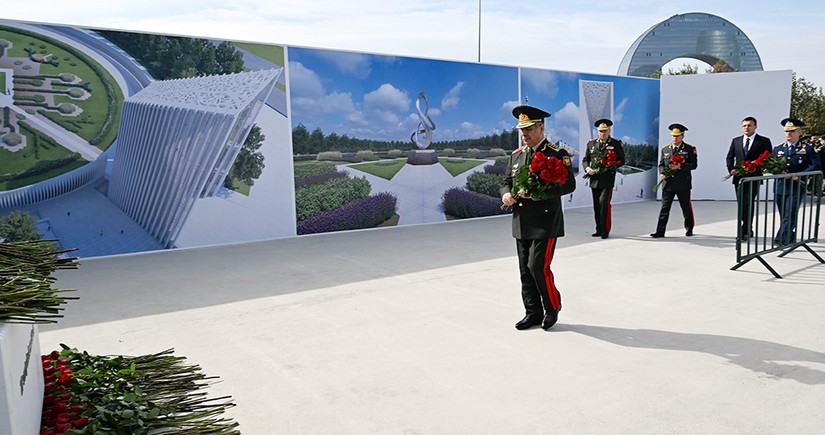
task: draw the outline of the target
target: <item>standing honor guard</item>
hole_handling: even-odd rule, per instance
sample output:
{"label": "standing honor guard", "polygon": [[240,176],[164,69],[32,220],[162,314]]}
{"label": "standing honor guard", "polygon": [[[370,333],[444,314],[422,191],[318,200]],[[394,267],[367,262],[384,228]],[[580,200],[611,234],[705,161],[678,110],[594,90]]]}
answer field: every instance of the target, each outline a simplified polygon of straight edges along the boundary
{"label": "standing honor guard", "polygon": [[586,146],[586,150],[582,162],[582,166],[586,173],[584,177],[589,178],[589,185],[591,189],[596,230],[591,236],[595,237],[608,238],[610,233],[612,220],[611,205],[612,193],[615,181],[617,167],[624,163],[625,155],[622,142],[610,136],[613,123],[610,119],[601,119],[596,121],[594,125],[598,132],[598,137],[589,141]]}
{"label": "standing honor guard", "polygon": [[[662,204],[657,223],[656,232],[649,235],[654,238],[660,238],[664,237],[671,207],[674,197],[678,198],[684,219],[685,235],[692,236],[695,223],[690,197],[692,186],[692,180],[691,171],[696,169],[698,165],[696,147],[683,142],[684,134],[688,129],[683,124],[673,123],[668,128],[671,132],[672,142],[661,149],[661,158],[659,162],[659,167],[661,171],[660,180],[664,180],[664,186],[662,194]],[[673,163],[678,160],[682,163]],[[670,173],[669,178],[665,173]]]}
{"label": "standing honor guard", "polygon": [[[561,309],[561,296],[555,284],[551,265],[554,255],[557,238],[564,236],[564,224],[561,197],[575,190],[575,179],[569,155],[565,149],[550,142],[545,136],[544,121],[550,114],[538,108],[522,105],[514,108],[512,113],[519,120],[516,126],[520,131],[523,145],[511,154],[509,161],[509,170],[502,183],[501,192],[503,205],[513,207],[512,224],[512,233],[516,241],[523,304],[526,316],[515,324],[516,329],[523,330],[539,325],[547,331],[558,321],[558,314]],[[522,191],[514,191],[514,179],[522,167],[529,166],[533,155],[538,152],[561,161],[567,173],[563,184],[550,187],[548,198],[544,200],[533,200]]]}
{"label": "standing honor guard", "polygon": [[[807,180],[793,177],[789,179],[777,180],[774,187],[775,195],[774,202],[781,217],[780,227],[774,238],[774,243],[778,246],[785,246],[796,242],[796,232],[798,211],[804,199],[806,190],[805,184]],[[774,148],[773,154],[786,159],[787,165],[787,173],[796,173],[820,170],[821,165],[819,158],[811,145],[807,145],[801,141],[802,129],[806,124],[801,120],[794,118],[786,118],[781,121],[786,141]]]}

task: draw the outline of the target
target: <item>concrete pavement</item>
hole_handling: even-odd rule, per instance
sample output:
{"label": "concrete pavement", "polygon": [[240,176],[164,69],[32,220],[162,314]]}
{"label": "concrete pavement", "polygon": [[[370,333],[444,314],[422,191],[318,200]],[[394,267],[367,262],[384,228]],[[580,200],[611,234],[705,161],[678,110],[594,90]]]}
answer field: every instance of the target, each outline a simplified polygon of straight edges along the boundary
{"label": "concrete pavement", "polygon": [[[594,223],[589,207],[566,211],[567,236],[560,240],[553,266],[564,303],[559,322],[551,331],[516,331],[512,325],[522,316],[514,244],[509,232],[510,216],[309,236],[252,243],[84,259],[79,270],[59,272],[56,288],[78,288],[81,299],[70,303],[60,324],[41,327],[42,354],[63,343],[98,354],[141,354],[172,348],[223,381],[209,388],[214,395],[232,394],[238,406],[229,411],[244,434],[675,434],[756,434],[821,433],[825,424],[825,267],[803,249],[780,259],[774,253],[765,258],[785,279],[776,279],[755,260],[734,272],[735,203],[694,201],[697,224],[694,238],[683,237],[678,209],[673,210],[668,238],[650,240],[660,203],[653,201],[614,205],[614,228],[610,239],[590,238]],[[821,242],[811,247],[823,256]]]}

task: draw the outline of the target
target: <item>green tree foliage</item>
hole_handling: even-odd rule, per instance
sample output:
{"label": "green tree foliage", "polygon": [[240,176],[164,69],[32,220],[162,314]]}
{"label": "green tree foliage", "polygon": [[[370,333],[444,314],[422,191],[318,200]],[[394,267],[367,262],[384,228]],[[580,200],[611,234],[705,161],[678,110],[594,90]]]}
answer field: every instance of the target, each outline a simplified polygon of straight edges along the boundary
{"label": "green tree foliage", "polygon": [[820,134],[825,133],[825,98],[822,87],[818,87],[804,78],[798,77],[794,72],[793,77],[791,94],[791,116],[803,120],[806,124],[805,131],[809,133]]}
{"label": "green tree foliage", "polygon": [[257,125],[253,125],[231,169],[227,178],[239,181],[250,186],[254,185],[255,180],[260,177],[265,166],[264,161],[264,157],[260,150],[265,138],[260,129]]}
{"label": "green tree foliage", "polygon": [[36,222],[34,216],[26,212],[18,210],[13,210],[7,215],[0,218],[0,239],[5,239],[5,242],[20,242],[40,240],[42,238],[36,226]]}
{"label": "green tree foliage", "polygon": [[220,74],[235,73],[243,71],[243,55],[230,43],[225,41],[217,46],[206,39],[201,39],[115,31],[100,30],[99,33],[122,48],[147,68],[154,78],[162,80]]}

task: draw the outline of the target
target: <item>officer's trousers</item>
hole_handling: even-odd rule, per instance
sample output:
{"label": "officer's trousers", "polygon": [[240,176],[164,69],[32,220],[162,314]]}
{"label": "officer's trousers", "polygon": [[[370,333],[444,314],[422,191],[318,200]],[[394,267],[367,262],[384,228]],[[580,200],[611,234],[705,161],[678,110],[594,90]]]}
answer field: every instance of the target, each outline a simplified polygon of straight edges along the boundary
{"label": "officer's trousers", "polygon": [[551,265],[556,247],[556,238],[534,240],[516,239],[521,284],[522,288],[521,293],[526,315],[531,316],[545,315],[553,311],[558,311],[561,307],[561,297],[554,281],[554,275],[551,269]]}
{"label": "officer's trousers", "polygon": [[694,218],[691,201],[690,202],[691,191],[689,190],[675,192],[665,190],[662,194],[662,203],[657,225],[656,234],[660,235],[664,235],[666,230],[668,220],[671,207],[674,197],[677,197],[681,208],[684,219],[684,226],[687,231],[692,231],[694,226]]}
{"label": "officer's trousers", "polygon": [[611,203],[613,188],[609,187],[610,188],[591,188],[594,214],[596,226],[596,233],[603,235],[607,235],[610,233],[612,220],[611,211]]}

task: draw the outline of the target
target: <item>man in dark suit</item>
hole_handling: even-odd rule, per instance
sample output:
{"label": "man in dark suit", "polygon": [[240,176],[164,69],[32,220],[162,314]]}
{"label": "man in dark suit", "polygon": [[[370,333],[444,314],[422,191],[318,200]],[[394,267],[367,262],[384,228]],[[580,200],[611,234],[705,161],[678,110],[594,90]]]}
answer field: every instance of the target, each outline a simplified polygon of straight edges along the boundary
{"label": "man in dark suit", "polygon": [[625,156],[622,142],[610,136],[613,123],[610,119],[599,119],[594,124],[598,132],[598,137],[589,141],[586,146],[586,150],[581,164],[586,173],[584,178],[589,178],[589,185],[592,194],[596,231],[592,236],[604,239],[609,237],[612,222],[611,209],[611,201],[613,188],[615,184],[616,170],[618,166],[609,166],[601,163],[601,159],[607,158],[609,152],[615,153],[615,160],[619,166],[624,163]]}
{"label": "man in dark suit", "polygon": [[[564,149],[545,138],[544,121],[550,114],[538,108],[524,105],[514,108],[512,113],[517,119],[523,145],[512,153],[509,160],[509,169],[501,186],[502,204],[513,207],[512,233],[516,241],[523,304],[525,308],[525,317],[514,325],[520,331],[539,325],[547,331],[557,322],[561,304],[561,297],[554,281],[554,275],[550,267],[556,246],[556,238],[564,236],[564,223],[561,196],[575,191],[575,180],[569,153]],[[529,166],[533,155],[538,152],[562,161],[567,173],[563,184],[551,187],[546,200],[532,200],[524,190],[514,191],[514,181],[522,167]]]}
{"label": "man in dark suit", "polygon": [[[695,223],[690,196],[692,185],[691,171],[696,169],[698,165],[696,148],[684,142],[684,132],[688,130],[684,125],[676,123],[667,127],[671,131],[672,143],[662,148],[661,157],[658,165],[661,170],[660,179],[665,181],[662,196],[662,203],[655,233],[649,235],[654,238],[660,238],[664,237],[671,207],[674,197],[678,198],[684,219],[685,235],[692,236]],[[684,159],[684,163],[676,164],[672,163],[672,156],[680,156]],[[669,178],[665,174],[665,166],[672,174]]]}
{"label": "man in dark suit", "polygon": [[[774,238],[774,243],[779,246],[785,246],[796,242],[796,231],[798,211],[805,197],[805,180],[794,177],[789,179],[777,180],[774,187],[775,197],[774,202],[781,217],[780,227]],[[802,142],[801,138],[804,122],[795,118],[786,118],[781,121],[785,136],[785,141],[777,146],[772,150],[774,155],[785,158],[787,163],[787,173],[794,173],[816,171],[821,168],[821,162],[813,147]]]}
{"label": "man in dark suit", "polygon": [[[756,198],[759,192],[759,188],[748,188],[746,192],[740,192],[738,183],[742,177],[737,175],[736,166],[747,160],[756,160],[763,152],[772,152],[772,145],[769,138],[756,134],[757,120],[750,116],[742,119],[742,127],[743,135],[733,138],[726,158],[726,166],[733,179],[733,185],[736,192],[740,212],[739,229],[742,240],[746,240],[753,235],[752,226],[753,217],[751,213]],[[750,176],[758,176],[762,174],[761,168],[757,168]],[[750,186],[756,187],[752,183]]]}

